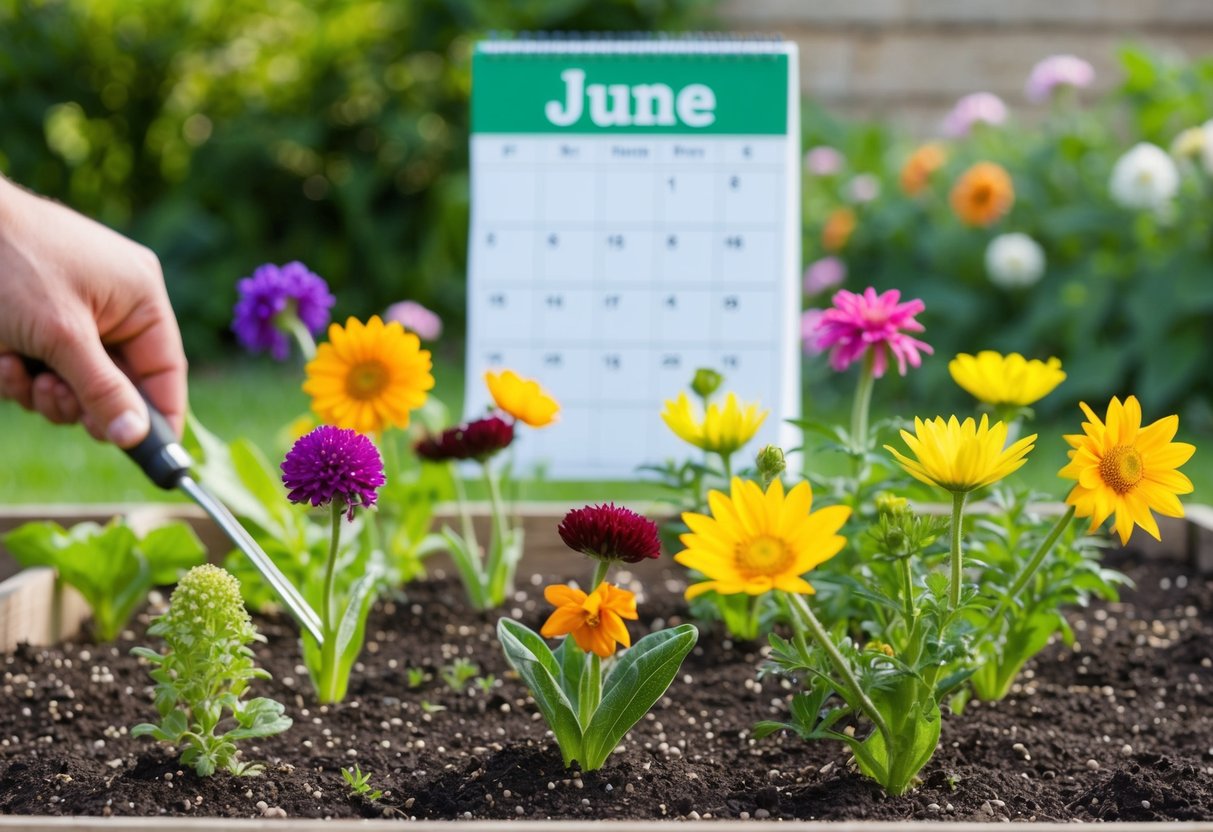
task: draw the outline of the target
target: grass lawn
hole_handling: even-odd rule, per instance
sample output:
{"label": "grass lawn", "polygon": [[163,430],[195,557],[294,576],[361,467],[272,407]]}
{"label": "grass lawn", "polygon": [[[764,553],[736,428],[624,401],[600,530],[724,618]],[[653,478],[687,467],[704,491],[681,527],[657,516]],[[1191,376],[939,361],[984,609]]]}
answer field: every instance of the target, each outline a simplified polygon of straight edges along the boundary
{"label": "grass lawn", "polygon": [[[126,457],[111,446],[96,443],[79,427],[55,427],[7,402],[0,402],[0,505],[40,503],[105,502],[180,499],[147,483]],[[300,373],[295,365],[279,366],[267,361],[246,360],[215,367],[201,367],[191,371],[191,399],[194,412],[203,424],[222,438],[249,437],[275,459],[284,452],[283,426],[308,411],[308,399],[298,388]],[[1026,466],[1015,475],[1016,482],[1062,497],[1066,485],[1054,476],[1066,460],[1062,434],[1079,431],[1078,413],[1071,423],[1034,426],[1041,437]],[[659,498],[661,491],[638,477],[637,481],[608,483],[529,483],[520,492],[525,499],[567,502]],[[438,358],[436,395],[458,414],[462,408],[464,371],[458,360]],[[1197,487],[1189,502],[1207,502],[1213,486],[1213,467],[1190,463],[1185,470]],[[806,463],[811,469],[830,473],[841,471],[844,460],[837,455],[815,454]],[[1213,446],[1213,437],[1184,435],[1179,438],[1207,447]],[[478,483],[472,483],[472,497],[478,493]]]}

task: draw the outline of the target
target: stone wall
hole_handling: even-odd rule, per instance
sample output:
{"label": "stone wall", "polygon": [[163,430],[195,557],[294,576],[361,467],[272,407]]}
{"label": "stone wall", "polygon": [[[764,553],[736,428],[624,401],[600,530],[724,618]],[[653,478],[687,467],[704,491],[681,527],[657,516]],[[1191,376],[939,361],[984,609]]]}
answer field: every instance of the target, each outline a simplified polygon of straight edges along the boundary
{"label": "stone wall", "polygon": [[1195,57],[1213,52],[1213,0],[724,0],[722,14],[729,29],[780,34],[799,43],[802,89],[835,114],[888,117],[921,134],[934,133],[943,115],[959,95],[983,89],[1000,94],[1014,110],[1027,111],[1022,86],[1033,63],[1054,53],[1071,52],[1093,63],[1097,73],[1096,90],[1115,85],[1119,77],[1116,53],[1121,44],[1134,43]]}

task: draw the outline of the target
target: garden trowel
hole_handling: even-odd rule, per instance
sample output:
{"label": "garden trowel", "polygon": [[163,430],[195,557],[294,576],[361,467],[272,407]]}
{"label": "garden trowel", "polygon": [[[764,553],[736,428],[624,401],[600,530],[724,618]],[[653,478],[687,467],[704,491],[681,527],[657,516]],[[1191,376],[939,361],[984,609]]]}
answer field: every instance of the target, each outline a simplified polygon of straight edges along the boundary
{"label": "garden trowel", "polygon": [[[321,622],[318,615],[224,504],[192,476],[191,469],[195,462],[178,439],[162,413],[144,396],[148,409],[150,428],[147,437],[135,446],[124,450],[155,485],[165,490],[180,489],[202,508],[228,537],[250,560],[291,614],[321,645],[323,641]],[[31,377],[50,369],[41,362],[23,357],[23,363]]]}

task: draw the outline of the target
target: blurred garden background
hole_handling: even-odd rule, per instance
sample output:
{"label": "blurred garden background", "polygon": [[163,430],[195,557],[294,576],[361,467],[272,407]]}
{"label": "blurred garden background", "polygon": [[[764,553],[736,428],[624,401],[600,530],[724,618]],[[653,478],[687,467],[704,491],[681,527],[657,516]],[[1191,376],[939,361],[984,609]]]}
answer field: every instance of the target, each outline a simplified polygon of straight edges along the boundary
{"label": "blurred garden background", "polygon": [[[879,384],[875,408],[930,415],[972,407],[947,376],[946,361],[958,352],[991,349],[1062,359],[1068,381],[1038,407],[1042,445],[1027,477],[1059,494],[1053,475],[1065,457],[1060,433],[1078,431],[1080,398],[1137,393],[1150,419],[1178,411],[1188,439],[1213,435],[1213,35],[1213,3],[1127,0],[1093,3],[878,0],[799,2],[792,0],[409,0],[282,0],[273,4],[235,0],[0,0],[0,170],[22,184],[71,205],[153,248],[161,258],[192,364],[192,405],[203,423],[225,437],[245,435],[277,454],[285,425],[308,408],[296,368],[240,355],[230,328],[236,282],[264,262],[302,261],[328,281],[338,299],[334,318],[372,315],[405,298],[437,310],[446,327],[435,349],[439,397],[458,413],[462,396],[462,345],[468,212],[467,139],[471,44],[494,31],[680,32],[702,30],[782,32],[802,45],[806,306],[827,306],[833,286],[894,288],[925,301],[923,338],[936,349],[920,371]],[[55,428],[0,402],[0,503],[137,499],[156,496],[120,454],[94,444],[80,430]],[[805,360],[805,408],[810,417],[844,413],[855,378],[837,377],[810,351]],[[1079,63],[1055,62],[1042,77],[1032,69],[1054,55],[1077,55]],[[1195,500],[1213,482],[1197,458]]]}

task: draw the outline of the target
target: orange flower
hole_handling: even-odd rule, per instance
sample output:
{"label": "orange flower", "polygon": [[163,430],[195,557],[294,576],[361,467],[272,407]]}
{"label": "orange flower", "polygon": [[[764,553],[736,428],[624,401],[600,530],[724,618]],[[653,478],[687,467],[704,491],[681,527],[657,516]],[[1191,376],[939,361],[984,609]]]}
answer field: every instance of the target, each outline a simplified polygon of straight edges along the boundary
{"label": "orange flower", "polygon": [[822,229],[822,241],[824,249],[833,253],[845,247],[856,227],[856,215],[850,208],[840,207],[830,213]]}
{"label": "orange flower", "polygon": [[989,226],[1005,215],[1014,203],[1014,189],[1010,174],[1001,166],[992,162],[980,162],[969,168],[954,185],[950,197],[952,208],[963,223],[973,226]]}
{"label": "orange flower", "polygon": [[947,152],[943,145],[936,143],[930,143],[921,146],[914,151],[907,160],[900,173],[900,182],[903,192],[912,197],[918,195],[927,187],[931,175],[943,166],[947,159]]}
{"label": "orange flower", "polygon": [[567,585],[553,585],[546,588],[544,594],[546,600],[557,608],[550,616],[541,629],[541,635],[548,639],[569,634],[584,652],[592,652],[602,658],[608,658],[615,653],[617,643],[626,647],[630,646],[630,636],[622,619],[638,619],[635,594],[603,582],[590,595]]}

